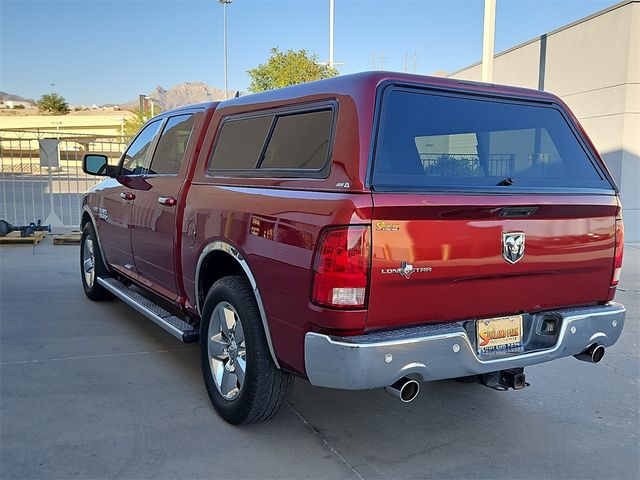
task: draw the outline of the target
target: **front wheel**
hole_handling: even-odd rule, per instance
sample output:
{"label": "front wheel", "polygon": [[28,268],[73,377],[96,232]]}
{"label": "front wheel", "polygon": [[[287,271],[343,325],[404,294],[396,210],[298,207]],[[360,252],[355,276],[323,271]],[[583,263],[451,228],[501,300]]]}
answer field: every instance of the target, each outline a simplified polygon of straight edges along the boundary
{"label": "front wheel", "polygon": [[278,369],[271,358],[259,311],[252,290],[244,278],[237,276],[229,276],[216,281],[207,294],[203,309],[200,337],[201,364],[203,377],[209,397],[215,409],[223,419],[232,424],[255,423],[267,420],[276,415],[292,388],[293,376]]}
{"label": "front wheel", "polygon": [[113,298],[113,295],[97,282],[97,277],[109,275],[103,260],[95,231],[91,222],[87,222],[82,231],[80,252],[81,274],[82,283],[86,296],[90,299],[95,301]]}

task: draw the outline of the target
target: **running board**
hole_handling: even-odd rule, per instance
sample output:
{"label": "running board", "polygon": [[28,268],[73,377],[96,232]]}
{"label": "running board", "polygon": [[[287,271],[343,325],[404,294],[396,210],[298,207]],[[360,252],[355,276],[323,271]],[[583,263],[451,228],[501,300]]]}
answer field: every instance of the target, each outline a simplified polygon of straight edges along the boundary
{"label": "running board", "polygon": [[134,287],[128,286],[116,279],[111,277],[98,277],[97,282],[107,290],[142,314],[171,334],[185,343],[197,342],[199,338],[199,331],[192,326],[172,314],[152,301],[140,294]]}

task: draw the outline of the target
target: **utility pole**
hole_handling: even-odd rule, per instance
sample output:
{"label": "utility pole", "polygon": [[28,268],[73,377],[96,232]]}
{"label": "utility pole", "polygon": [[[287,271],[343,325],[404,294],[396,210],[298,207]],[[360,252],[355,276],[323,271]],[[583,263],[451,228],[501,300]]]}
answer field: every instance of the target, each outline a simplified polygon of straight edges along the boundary
{"label": "utility pole", "polygon": [[417,63],[418,57],[416,52],[414,52],[413,59],[413,73],[415,74],[417,71]]}
{"label": "utility pole", "polygon": [[408,71],[408,54],[405,52],[403,56],[404,68],[404,72],[407,73]]}
{"label": "utility pole", "polygon": [[231,4],[232,0],[218,0],[219,3],[223,5],[223,9],[224,11],[223,16],[223,20],[224,52],[224,100],[228,99],[227,61],[227,5]]}
{"label": "utility pole", "polygon": [[375,51],[372,51],[371,56],[371,70],[375,70],[375,60],[376,56],[375,55]]}
{"label": "utility pole", "polygon": [[495,25],[496,0],[485,0],[484,7],[483,43],[482,70],[482,82],[492,82],[493,71],[494,53]]}

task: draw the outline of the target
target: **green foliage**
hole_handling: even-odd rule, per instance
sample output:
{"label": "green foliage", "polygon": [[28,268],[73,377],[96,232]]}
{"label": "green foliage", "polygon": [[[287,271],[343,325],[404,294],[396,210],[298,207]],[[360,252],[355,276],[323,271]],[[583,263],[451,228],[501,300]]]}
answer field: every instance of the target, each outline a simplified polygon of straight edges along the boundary
{"label": "green foliage", "polygon": [[150,111],[145,111],[143,115],[139,112],[134,116],[132,116],[126,119],[123,126],[124,136],[130,139],[137,134],[142,127],[151,117]]}
{"label": "green foliage", "polygon": [[44,94],[37,103],[38,109],[44,112],[48,112],[58,114],[65,114],[69,112],[69,106],[65,99],[60,95],[56,93],[52,93],[50,94]]}
{"label": "green foliage", "polygon": [[337,69],[318,64],[318,55],[310,55],[306,49],[281,51],[277,48],[272,48],[270,57],[267,62],[247,71],[251,79],[249,90],[253,92],[258,92],[316,80],[333,77],[338,75]]}

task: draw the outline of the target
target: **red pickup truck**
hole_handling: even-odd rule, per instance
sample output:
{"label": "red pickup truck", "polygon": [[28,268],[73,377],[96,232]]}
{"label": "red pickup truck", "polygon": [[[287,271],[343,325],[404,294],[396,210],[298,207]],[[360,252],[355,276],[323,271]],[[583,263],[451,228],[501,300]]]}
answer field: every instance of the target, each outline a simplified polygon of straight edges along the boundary
{"label": "red pickup truck", "polygon": [[465,377],[499,390],[525,388],[524,367],[569,355],[595,363],[620,336],[626,309],[613,301],[622,263],[623,228],[618,190],[603,161],[566,105],[554,95],[539,91],[429,77],[381,72],[343,76],[229,100],[169,111],[151,119],[127,148],[118,165],[109,165],[105,156],[87,153],[83,160],[84,171],[105,178],[85,195],[82,215],[81,278],[89,299],[120,298],[184,342],[200,341],[202,375],[214,408],[230,423],[266,421],[278,412],[297,375],[314,385],[342,389],[384,388],[407,403],[418,395],[420,382]]}

